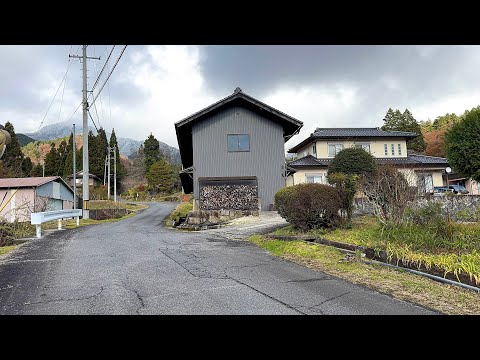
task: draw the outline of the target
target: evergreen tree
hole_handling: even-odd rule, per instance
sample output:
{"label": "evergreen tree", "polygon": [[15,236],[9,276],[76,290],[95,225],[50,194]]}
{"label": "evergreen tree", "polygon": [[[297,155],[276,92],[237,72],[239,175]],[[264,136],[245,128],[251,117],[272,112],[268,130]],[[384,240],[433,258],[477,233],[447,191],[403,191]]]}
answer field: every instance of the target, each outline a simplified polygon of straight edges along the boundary
{"label": "evergreen tree", "polygon": [[412,139],[407,140],[407,149],[413,150],[417,152],[421,152],[425,151],[426,146],[420,125],[407,108],[403,114],[403,119],[401,128],[406,129],[401,131],[407,131],[416,133],[418,136]]}
{"label": "evergreen tree", "polygon": [[31,157],[25,157],[22,163],[22,170],[25,177],[29,177],[31,173],[33,166],[32,162],[30,158]]}
{"label": "evergreen tree", "polygon": [[384,119],[384,125],[382,126],[382,130],[390,130],[398,125],[398,124],[393,123],[395,122],[394,110],[393,112],[392,108],[388,108],[387,112]]}
{"label": "evergreen tree", "polygon": [[58,149],[57,150],[57,162],[56,167],[55,174],[59,176],[63,176],[66,161],[68,153],[68,148],[67,143],[64,139],[59,145]]}
{"label": "evergreen tree", "polygon": [[89,173],[97,176],[103,179],[105,157],[103,155],[103,160],[101,168],[99,165],[99,161],[98,160],[102,153],[102,152],[99,146],[99,139],[94,135],[92,131],[89,131],[88,136],[88,145],[89,167]]}
{"label": "evergreen tree", "polygon": [[92,164],[92,168],[90,172],[102,179],[104,174],[105,168],[105,158],[108,152],[108,142],[106,134],[103,128],[99,128],[95,141],[95,145],[96,149],[94,158],[91,160],[90,164]]}
{"label": "evergreen tree", "polygon": [[386,114],[384,121],[384,125],[382,126],[382,130],[389,131],[400,131],[413,132],[417,134],[418,136],[412,139],[407,140],[407,149],[413,150],[417,152],[422,152],[425,150],[426,146],[421,129],[420,124],[416,120],[408,109],[405,110],[403,114],[397,108],[394,112],[390,107]]}
{"label": "evergreen tree", "polygon": [[57,165],[58,167],[58,153],[55,147],[54,142],[53,144],[52,142],[50,151],[45,157],[44,164],[45,162],[45,176],[54,176],[58,175],[57,170],[58,170]]}
{"label": "evergreen tree", "polygon": [[146,176],[148,183],[156,192],[165,193],[169,193],[173,192],[174,188],[175,182],[173,174],[173,170],[171,166],[166,160],[160,159],[152,164]]}
{"label": "evergreen tree", "polygon": [[460,173],[477,181],[480,181],[480,153],[479,149],[480,139],[480,108],[474,108],[462,116],[462,120],[453,125],[451,129],[445,134],[445,138],[447,149],[447,156],[449,164],[454,168],[456,172]]}
{"label": "evergreen tree", "polygon": [[[120,156],[119,149],[116,136],[114,129],[112,129],[112,132],[110,138],[109,144],[110,148],[116,147],[115,148],[116,163],[117,183],[117,192],[119,192],[121,188],[121,182],[123,178],[124,178],[126,174],[126,170],[124,166],[121,162]],[[113,160],[111,166],[111,172],[113,176]],[[113,190],[113,182],[111,182],[112,188],[112,192]]]}
{"label": "evergreen tree", "polygon": [[144,150],[145,158],[146,172],[148,173],[149,170],[153,163],[159,160],[160,158],[159,145],[159,141],[154,137],[152,133],[151,133],[148,138],[144,141]]}
{"label": "evergreen tree", "polygon": [[67,148],[68,150],[64,166],[63,177],[66,177],[73,174],[73,133],[71,133],[68,141]]}
{"label": "evergreen tree", "polygon": [[13,126],[10,122],[6,122],[5,126],[5,130],[10,133],[11,139],[11,143],[7,145],[4,153],[2,158],[4,167],[8,168],[8,172],[14,177],[23,177],[22,162],[23,164],[24,156],[22,152],[20,144],[17,137]]}
{"label": "evergreen tree", "polygon": [[41,177],[43,174],[43,166],[40,164],[38,164],[33,166],[31,171],[30,174],[31,177]]}

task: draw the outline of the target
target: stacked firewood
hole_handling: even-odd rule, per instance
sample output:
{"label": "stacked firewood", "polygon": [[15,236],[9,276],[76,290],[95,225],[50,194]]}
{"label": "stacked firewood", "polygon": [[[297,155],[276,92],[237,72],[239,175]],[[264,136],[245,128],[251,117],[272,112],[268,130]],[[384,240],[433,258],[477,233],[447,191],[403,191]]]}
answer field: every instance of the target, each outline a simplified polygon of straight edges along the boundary
{"label": "stacked firewood", "polygon": [[222,209],[243,210],[250,210],[258,208],[258,200],[257,185],[209,185],[201,187],[200,196],[200,208],[203,210],[218,210]]}

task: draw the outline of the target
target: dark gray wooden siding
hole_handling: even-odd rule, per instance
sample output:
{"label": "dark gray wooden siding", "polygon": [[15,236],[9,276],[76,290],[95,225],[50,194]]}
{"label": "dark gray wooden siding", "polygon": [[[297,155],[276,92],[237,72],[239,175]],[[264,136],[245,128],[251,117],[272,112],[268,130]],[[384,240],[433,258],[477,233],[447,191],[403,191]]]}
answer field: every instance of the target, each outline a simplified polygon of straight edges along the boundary
{"label": "dark gray wooden siding", "polygon": [[[192,131],[194,178],[194,195],[197,200],[199,196],[199,188],[198,177],[222,177],[255,176],[258,180],[258,191],[263,210],[268,210],[270,204],[274,204],[274,193],[285,186],[285,179],[282,175],[284,163],[284,142],[282,126],[262,117],[255,113],[243,107],[231,107],[193,126]],[[228,152],[227,145],[227,134],[250,134],[250,152]]]}

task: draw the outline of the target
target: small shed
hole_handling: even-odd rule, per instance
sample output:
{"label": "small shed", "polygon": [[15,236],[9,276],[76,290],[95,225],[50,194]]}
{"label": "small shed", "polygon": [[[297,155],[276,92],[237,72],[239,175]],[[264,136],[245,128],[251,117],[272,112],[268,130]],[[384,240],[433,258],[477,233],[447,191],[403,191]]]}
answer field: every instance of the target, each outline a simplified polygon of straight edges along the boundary
{"label": "small shed", "polygon": [[[89,173],[88,175],[89,179],[88,184],[89,182],[89,186],[95,186],[99,185],[101,181],[96,175]],[[77,188],[82,188],[83,184],[83,171],[79,171],[78,173],[77,171],[75,178],[76,178],[75,183]],[[73,175],[70,175],[66,177],[69,186],[73,187],[74,182],[73,181]]]}
{"label": "small shed", "polygon": [[73,209],[73,189],[59,176],[53,176],[49,177],[11,178],[0,178],[0,216],[6,220],[12,222],[16,219],[19,221],[30,221],[30,213],[35,212],[68,209]]}

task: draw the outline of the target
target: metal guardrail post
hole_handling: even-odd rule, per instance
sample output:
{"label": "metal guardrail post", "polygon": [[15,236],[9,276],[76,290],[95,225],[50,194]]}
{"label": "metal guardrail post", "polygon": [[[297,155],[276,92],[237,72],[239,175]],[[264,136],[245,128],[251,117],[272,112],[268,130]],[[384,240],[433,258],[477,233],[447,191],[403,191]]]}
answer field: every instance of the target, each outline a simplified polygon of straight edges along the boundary
{"label": "metal guardrail post", "polygon": [[37,238],[41,238],[41,224],[37,224],[36,227],[36,236]]}
{"label": "metal guardrail post", "polygon": [[78,215],[76,218],[76,225],[79,226],[80,224],[80,220],[79,222],[80,217]]}
{"label": "metal guardrail post", "polygon": [[62,219],[58,219],[58,230],[62,230]]}

